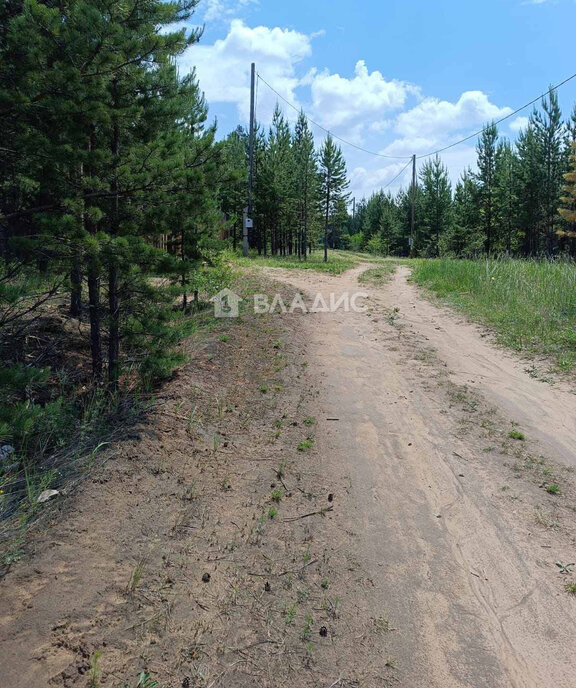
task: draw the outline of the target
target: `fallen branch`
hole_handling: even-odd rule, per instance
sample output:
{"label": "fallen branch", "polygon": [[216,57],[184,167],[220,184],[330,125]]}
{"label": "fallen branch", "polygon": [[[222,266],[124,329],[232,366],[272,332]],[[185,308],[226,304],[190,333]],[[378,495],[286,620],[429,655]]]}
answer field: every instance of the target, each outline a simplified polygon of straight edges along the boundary
{"label": "fallen branch", "polygon": [[326,512],[332,511],[334,507],[330,506],[317,511],[311,512],[300,516],[290,517],[282,519],[282,521],[287,522],[294,521],[306,518],[312,516],[316,515],[320,515],[324,516]]}
{"label": "fallen branch", "polygon": [[278,574],[278,576],[281,576],[289,574],[298,574],[308,567],[316,563],[317,563],[318,560],[313,560],[307,563],[299,569],[295,570],[290,570],[284,571]]}

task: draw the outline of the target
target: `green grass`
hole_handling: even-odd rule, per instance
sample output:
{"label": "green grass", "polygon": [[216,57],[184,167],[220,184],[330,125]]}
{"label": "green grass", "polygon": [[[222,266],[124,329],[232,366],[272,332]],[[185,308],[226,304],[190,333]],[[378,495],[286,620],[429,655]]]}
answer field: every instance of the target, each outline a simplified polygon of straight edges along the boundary
{"label": "green grass", "polygon": [[523,441],[526,439],[524,434],[521,432],[514,430],[513,430],[508,433],[508,437],[516,440]]}
{"label": "green grass", "polygon": [[298,451],[305,452],[312,448],[314,445],[314,439],[310,437],[300,442],[297,447]]}
{"label": "green grass", "polygon": [[368,269],[360,275],[358,279],[359,283],[372,285],[373,286],[382,286],[388,282],[391,278],[401,261],[391,260],[383,261],[378,267]]}
{"label": "green grass", "polygon": [[328,250],[328,262],[324,263],[323,250],[313,251],[305,260],[299,260],[297,256],[259,256],[253,253],[248,257],[244,257],[236,253],[228,252],[226,258],[233,263],[241,267],[259,266],[264,267],[273,267],[287,269],[295,269],[312,270],[337,275],[341,274],[361,263],[367,262],[372,263],[379,263],[382,259],[365,254],[336,250]]}
{"label": "green grass", "polygon": [[418,284],[434,292],[437,296],[460,309],[473,319],[488,325],[493,329],[499,342],[527,356],[543,355],[552,359],[560,370],[572,370],[576,365],[576,264],[569,262],[551,262],[528,260],[494,259],[473,261],[465,260],[437,259],[414,261],[413,278]]}

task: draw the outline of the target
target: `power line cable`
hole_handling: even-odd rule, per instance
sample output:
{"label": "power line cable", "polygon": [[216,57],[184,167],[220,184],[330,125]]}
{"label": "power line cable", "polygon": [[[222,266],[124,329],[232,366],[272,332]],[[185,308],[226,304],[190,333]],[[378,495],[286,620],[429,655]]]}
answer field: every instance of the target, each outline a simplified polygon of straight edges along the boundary
{"label": "power line cable", "polygon": [[[556,85],[549,88],[548,91],[540,95],[529,102],[510,113],[493,122],[488,126],[497,125],[512,117],[528,107],[534,104],[576,77],[576,73],[575,73]],[[417,159],[421,159],[433,156],[443,152],[461,144],[480,135],[486,131],[488,127],[484,127],[479,131],[468,136],[454,143],[437,150],[433,152],[418,156]]]}
{"label": "power line cable", "polygon": [[[371,155],[387,159],[406,160],[408,156],[390,156],[374,152],[357,145],[336,135],[315,121],[302,110],[295,106],[277,91],[258,73],[257,77],[273,92],[282,100],[293,109],[298,112],[302,112],[308,121],[328,134],[339,141],[356,149]],[[559,83],[549,88],[546,92],[541,94],[508,114],[494,121],[492,124],[497,125],[509,119],[530,106],[534,104],[572,80],[576,77],[576,72]],[[455,142],[432,152],[417,156],[417,160],[419,160],[439,154],[479,136],[486,131],[487,127],[483,127],[482,129]]]}
{"label": "power line cable", "polygon": [[299,113],[303,113],[306,119],[311,123],[332,137],[347,145],[365,153],[378,157],[387,159],[406,160],[408,156],[390,156],[368,150],[336,135],[315,121],[302,110],[294,105],[284,97],[277,91],[258,73],[258,79],[262,81],[269,89],[294,110]]}
{"label": "power line cable", "polygon": [[412,159],[411,158],[408,162],[396,176],[384,186],[380,188],[382,191],[384,190],[393,184],[406,170],[412,163]]}

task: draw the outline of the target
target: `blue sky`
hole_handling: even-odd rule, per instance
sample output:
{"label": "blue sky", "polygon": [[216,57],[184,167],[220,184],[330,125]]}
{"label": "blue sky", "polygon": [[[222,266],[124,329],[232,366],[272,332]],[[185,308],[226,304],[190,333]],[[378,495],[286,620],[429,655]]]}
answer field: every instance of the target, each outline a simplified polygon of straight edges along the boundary
{"label": "blue sky", "polygon": [[[337,135],[367,149],[386,155],[406,156],[431,152],[481,128],[487,121],[501,117],[576,71],[574,55],[575,0],[434,0],[361,0],[354,2],[338,0],[201,0],[194,21],[206,26],[200,45],[191,47],[179,62],[183,72],[195,66],[221,137],[248,119],[250,62],[255,60],[259,73],[284,97]],[[351,180],[351,190],[358,199],[388,183],[406,163],[372,156],[342,144]],[[442,156],[454,181],[475,158],[474,141],[451,150]],[[258,91],[258,120],[267,125],[277,98],[261,82]],[[524,124],[530,109],[500,125],[502,134],[513,139]],[[576,79],[558,91],[566,117],[576,101]],[[407,173],[389,188],[394,190],[409,181]],[[290,120],[296,113],[281,103]],[[324,135],[322,130],[314,129],[319,143]]]}

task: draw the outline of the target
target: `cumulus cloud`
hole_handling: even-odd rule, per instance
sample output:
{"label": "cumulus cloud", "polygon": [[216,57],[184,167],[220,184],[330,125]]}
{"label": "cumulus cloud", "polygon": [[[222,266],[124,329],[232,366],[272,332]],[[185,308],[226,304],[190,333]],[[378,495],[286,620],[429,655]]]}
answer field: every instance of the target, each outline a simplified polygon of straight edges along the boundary
{"label": "cumulus cloud", "polygon": [[[294,92],[299,82],[295,74],[295,66],[305,58],[311,55],[311,36],[293,30],[260,26],[250,28],[241,19],[234,19],[225,38],[218,40],[212,45],[193,45],[179,60],[180,68],[186,70],[195,67],[202,87],[209,103],[237,103],[241,120],[246,121],[249,111],[249,75],[251,62],[256,62],[264,77],[287,100],[297,106],[298,102]],[[260,114],[269,115],[277,96],[266,92],[260,92],[259,103],[262,109]]]}
{"label": "cumulus cloud", "polygon": [[[423,155],[448,145],[480,128],[487,122],[510,114],[513,110],[493,104],[484,92],[470,90],[461,94],[453,102],[432,97],[422,97],[419,86],[397,79],[388,79],[379,71],[370,71],[364,59],[358,61],[350,77],[308,66],[307,61],[312,56],[313,42],[323,31],[307,34],[287,28],[260,26],[251,27],[237,17],[231,21],[226,35],[213,43],[192,46],[179,61],[181,72],[196,67],[202,88],[210,105],[227,104],[236,105],[239,122],[247,123],[249,114],[250,62],[256,62],[260,74],[284,98],[296,108],[303,107],[313,119],[340,137],[369,150],[378,151],[381,155],[407,158],[413,154]],[[351,175],[351,191],[359,198],[386,185],[400,170],[407,160],[384,160],[342,144]],[[442,154],[443,161],[448,165],[454,183],[462,170],[475,162],[475,141]],[[267,126],[278,96],[259,83],[257,119]],[[210,0],[211,11],[232,6],[231,0]],[[322,142],[326,132],[312,125],[317,147]],[[523,127],[525,118],[517,117],[509,126],[514,133]],[[392,191],[410,182],[407,173],[391,186]],[[292,122],[297,114],[281,102],[285,114]]]}
{"label": "cumulus cloud", "polygon": [[519,116],[510,122],[509,126],[510,130],[516,133],[521,131],[525,129],[529,122],[529,118],[524,116]]}
{"label": "cumulus cloud", "polygon": [[400,114],[397,119],[396,130],[400,135],[408,137],[428,137],[436,139],[441,136],[455,132],[472,129],[511,113],[513,109],[506,107],[500,108],[489,101],[488,96],[480,91],[467,91],[461,95],[456,104],[430,97],[426,98],[415,107],[408,111]]}
{"label": "cumulus cloud", "polygon": [[[365,166],[359,166],[354,168],[350,173],[350,187],[352,194],[358,198],[367,196],[385,186],[393,180],[401,171],[406,165],[406,161],[399,161],[373,167]],[[389,186],[391,191],[395,191],[405,184],[406,180],[403,174],[393,186]]]}
{"label": "cumulus cloud", "polygon": [[419,95],[419,89],[411,84],[396,80],[387,81],[379,71],[370,72],[364,60],[359,60],[355,67],[354,76],[350,79],[337,74],[332,74],[327,70],[313,74],[310,81],[313,110],[322,119],[322,123],[328,127],[342,126],[364,117],[380,117],[386,113],[403,108],[409,95]]}

